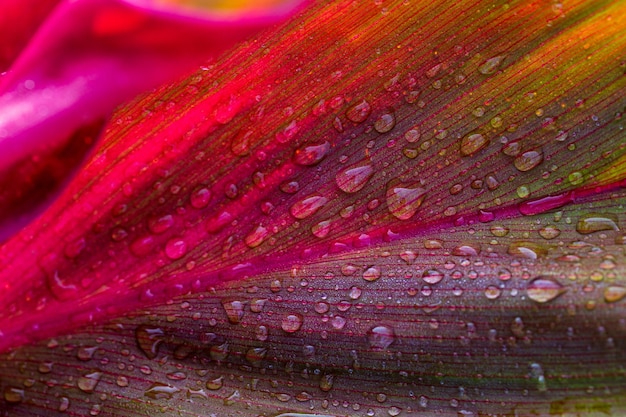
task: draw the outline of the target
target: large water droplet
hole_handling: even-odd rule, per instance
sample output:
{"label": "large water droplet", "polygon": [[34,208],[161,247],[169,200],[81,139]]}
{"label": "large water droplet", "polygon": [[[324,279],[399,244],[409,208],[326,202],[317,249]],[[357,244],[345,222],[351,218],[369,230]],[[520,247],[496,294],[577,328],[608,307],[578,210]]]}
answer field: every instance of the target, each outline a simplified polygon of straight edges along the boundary
{"label": "large water droplet", "polygon": [[481,150],[487,146],[489,142],[483,135],[476,133],[464,137],[461,141],[460,146],[460,151],[463,156],[470,156]]}
{"label": "large water droplet", "polygon": [[190,195],[190,203],[192,207],[197,209],[201,209],[205,207],[209,204],[211,197],[211,193],[209,189],[202,186],[195,188]]}
{"label": "large water droplet", "polygon": [[566,290],[562,285],[552,278],[538,277],[528,283],[527,290],[527,294],[530,299],[538,303],[546,303],[553,300],[566,291]]}
{"label": "large water droplet", "polygon": [[503,61],[505,57],[504,55],[498,55],[487,60],[479,66],[478,70],[481,74],[486,75],[494,74]]}
{"label": "large water droplet", "polygon": [[153,217],[148,220],[148,227],[151,232],[155,234],[159,234],[163,233],[173,226],[174,222],[173,216],[168,214],[169,215],[165,215],[158,217]]}
{"label": "large water droplet", "polygon": [[588,214],[581,217],[576,224],[576,231],[582,234],[588,234],[600,231],[605,231],[610,230],[619,231],[619,228],[617,224],[617,217],[612,215],[598,214]]}
{"label": "large water droplet", "polygon": [[165,253],[168,258],[172,260],[176,260],[182,258],[186,254],[188,249],[187,244],[183,239],[179,238],[172,238],[167,241],[165,247]]}
{"label": "large water droplet", "polygon": [[290,212],[295,218],[300,219],[304,219],[310,216],[316,212],[321,208],[328,202],[328,198],[318,195],[312,195],[301,200],[292,205]]}
{"label": "large water droplet", "polygon": [[375,281],[379,279],[381,275],[381,273],[380,269],[374,266],[370,267],[369,267],[363,272],[362,276],[364,280],[371,282]]}
{"label": "large water droplet", "polygon": [[362,189],[370,179],[374,173],[373,167],[370,164],[362,162],[343,169],[336,174],[336,183],[341,190],[347,193],[354,193]]}
{"label": "large water droplet", "polygon": [[426,190],[418,185],[403,185],[399,180],[393,180],[388,185],[386,196],[386,200],[388,208],[391,214],[401,220],[408,220],[413,216],[421,205],[426,195]]}
{"label": "large water droplet", "polygon": [[375,130],[380,133],[385,133],[391,131],[395,127],[396,121],[394,113],[391,112],[382,114],[375,122],[374,125]]}
{"label": "large water droplet", "polygon": [[24,390],[22,389],[10,386],[6,386],[4,389],[4,400],[8,403],[14,404],[22,402],[24,399]]}
{"label": "large water droplet", "polygon": [[367,335],[368,341],[370,346],[373,350],[382,351],[386,350],[395,340],[395,331],[390,327],[382,325],[371,328]]}
{"label": "large water droplet", "polygon": [[262,244],[265,239],[269,234],[268,229],[261,225],[258,225],[250,234],[246,236],[244,240],[247,246],[251,248],[255,248]]}

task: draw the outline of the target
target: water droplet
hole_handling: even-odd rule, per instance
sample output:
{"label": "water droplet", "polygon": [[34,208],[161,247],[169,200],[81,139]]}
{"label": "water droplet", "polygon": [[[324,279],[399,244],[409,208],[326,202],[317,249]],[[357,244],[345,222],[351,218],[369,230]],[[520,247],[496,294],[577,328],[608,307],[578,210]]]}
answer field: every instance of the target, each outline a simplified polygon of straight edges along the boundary
{"label": "water droplet", "polygon": [[102,372],[95,371],[80,377],[77,382],[78,388],[84,392],[88,393],[92,393],[94,391],[102,376]]}
{"label": "water droplet", "polygon": [[452,250],[452,255],[457,256],[465,256],[463,257],[472,256],[476,256],[480,253],[480,249],[481,248],[468,245],[460,245],[456,247]]}
{"label": "water droplet", "polygon": [[530,299],[538,303],[546,303],[553,300],[566,291],[566,289],[560,284],[552,278],[538,277],[528,283],[527,290],[527,294]]}
{"label": "water droplet", "polygon": [[4,399],[7,403],[11,403],[14,404],[22,402],[24,399],[24,390],[22,389],[17,388],[9,386],[4,387]]}
{"label": "water droplet", "polygon": [[379,279],[381,275],[381,273],[380,269],[374,266],[368,268],[363,272],[362,277],[365,280],[371,282],[375,281]]}
{"label": "water droplet", "polygon": [[444,278],[444,274],[440,271],[435,269],[429,269],[431,270],[426,270],[422,275],[422,279],[427,283],[432,285],[438,283]]}
{"label": "water droplet", "polygon": [[463,156],[470,156],[481,150],[487,146],[489,142],[483,135],[476,133],[464,137],[461,141],[460,146],[460,151]]}
{"label": "water droplet", "polygon": [[319,302],[317,302],[314,306],[314,310],[319,314],[324,314],[328,312],[330,307],[328,303],[321,301]]}
{"label": "water droplet", "polygon": [[528,201],[521,203],[518,207],[519,211],[524,215],[531,216],[539,214],[562,207],[567,204],[573,201],[573,196],[571,192],[567,192],[561,194],[543,197],[538,199]]}
{"label": "water droplet", "polygon": [[58,409],[59,411],[63,412],[68,410],[70,403],[69,399],[66,397],[61,397],[60,399],[60,403]]}
{"label": "water droplet", "polygon": [[94,354],[98,348],[96,347],[83,347],[85,346],[78,348],[77,354],[77,358],[80,360],[84,361],[88,361],[92,359]]}
{"label": "water droplet", "polygon": [[413,216],[421,205],[426,195],[426,190],[418,185],[402,185],[402,183],[397,180],[393,180],[388,184],[386,196],[386,200],[389,211],[392,215],[401,220],[408,220]]}
{"label": "water droplet", "polygon": [[478,70],[481,74],[486,75],[494,74],[503,61],[505,57],[504,55],[498,55],[487,60],[479,66]]}
{"label": "water droplet", "polygon": [[211,198],[211,194],[210,190],[204,187],[200,186],[194,189],[190,195],[190,203],[192,207],[197,209],[201,209],[205,207],[209,204]]}
{"label": "water droplet", "polygon": [[576,231],[582,234],[588,234],[600,231],[612,230],[619,231],[619,228],[617,224],[617,217],[612,215],[598,214],[588,214],[581,217],[576,224]]}
{"label": "water droplet", "polygon": [[322,196],[318,195],[312,195],[301,200],[292,205],[290,212],[295,218],[300,219],[304,219],[312,215],[325,205],[328,201],[328,199]]}
{"label": "water droplet", "polygon": [[251,248],[255,248],[262,244],[265,239],[269,234],[268,229],[261,225],[258,225],[256,229],[253,230],[250,234],[246,236],[244,240],[246,245]]}
{"label": "water droplet", "polygon": [[396,122],[395,115],[391,113],[384,113],[375,121],[374,126],[375,130],[380,133],[385,133],[391,131],[395,126]]}
{"label": "water droplet", "polygon": [[163,330],[155,327],[140,326],[136,329],[135,334],[137,344],[141,351],[145,354],[148,359],[153,359],[157,356],[159,347],[163,341],[165,336]]}
{"label": "water droplet", "polygon": [[152,234],[159,234],[163,233],[173,226],[174,222],[172,215],[165,215],[158,217],[153,217],[148,220],[148,228]]}
{"label": "water droplet", "polygon": [[337,330],[340,330],[344,328],[347,321],[344,317],[336,315],[332,318],[331,323],[332,327]]}
{"label": "water droplet", "polygon": [[174,394],[181,390],[173,386],[161,383],[156,382],[151,385],[144,393],[145,396],[154,399],[172,399]]}
{"label": "water droplet", "polygon": [[284,317],[281,323],[281,327],[285,332],[290,333],[294,333],[298,331],[301,327],[303,323],[303,318],[300,314],[294,313],[288,315]]}
{"label": "water droplet", "polygon": [[211,390],[219,390],[223,385],[223,379],[224,381],[223,375],[219,377],[215,378],[206,382],[206,387]]}
{"label": "water droplet", "polygon": [[538,165],[543,161],[543,154],[541,151],[531,150],[523,153],[515,158],[514,163],[515,167],[520,171],[525,172],[529,171],[534,168]]}
{"label": "water droplet", "polygon": [[539,230],[539,232],[540,236],[547,240],[550,240],[555,238],[559,236],[561,232],[557,227],[552,225],[548,225]]}
{"label": "water droplet", "polygon": [[371,105],[365,100],[360,101],[351,106],[346,110],[346,117],[351,121],[355,123],[360,123],[366,120],[369,115],[370,115],[371,111]]}
{"label": "water droplet", "polygon": [[243,318],[244,312],[245,303],[237,300],[230,300],[222,300],[222,305],[224,309],[228,319],[230,323],[235,324],[240,323],[242,318]]}
{"label": "water droplet", "polygon": [[491,285],[487,287],[485,291],[485,295],[488,299],[492,300],[496,299],[501,296],[501,291],[498,287]]}
{"label": "water droplet", "polygon": [[611,303],[619,301],[626,297],[626,287],[616,285],[612,285],[605,288],[604,293],[604,297],[605,301]]}
{"label": "water droplet", "polygon": [[535,382],[537,390],[542,392],[547,390],[546,380],[544,374],[544,372],[540,364],[536,363],[530,363],[530,376]]}
{"label": "water droplet", "polygon": [[354,193],[362,189],[370,179],[374,173],[373,167],[367,163],[359,163],[343,169],[336,174],[336,183],[341,190],[347,193]]}
{"label": "water droplet", "polygon": [[533,242],[525,242],[515,242],[510,244],[508,249],[508,253],[515,256],[522,257],[534,260],[538,258],[547,254],[547,249],[543,246],[540,245]]}
{"label": "water droplet", "polygon": [[390,327],[381,325],[373,327],[368,333],[367,336],[370,347],[374,350],[379,351],[383,351],[387,349],[395,340],[395,331]]}
{"label": "water droplet", "polygon": [[168,258],[172,260],[176,260],[182,258],[187,252],[188,248],[186,242],[180,238],[172,238],[167,241],[165,247],[165,254]]}
{"label": "water droplet", "polygon": [[296,164],[304,166],[309,166],[314,165],[318,163],[327,155],[331,148],[330,142],[326,141],[324,143],[317,145],[310,145],[305,147],[301,149],[296,150],[294,156],[294,160]]}
{"label": "water droplet", "polygon": [[255,348],[250,348],[246,353],[245,359],[253,366],[259,368],[267,353],[267,348],[257,347]]}
{"label": "water droplet", "polygon": [[321,378],[319,384],[320,389],[325,392],[327,392],[331,390],[333,386],[334,382],[334,375],[330,374],[324,374]]}

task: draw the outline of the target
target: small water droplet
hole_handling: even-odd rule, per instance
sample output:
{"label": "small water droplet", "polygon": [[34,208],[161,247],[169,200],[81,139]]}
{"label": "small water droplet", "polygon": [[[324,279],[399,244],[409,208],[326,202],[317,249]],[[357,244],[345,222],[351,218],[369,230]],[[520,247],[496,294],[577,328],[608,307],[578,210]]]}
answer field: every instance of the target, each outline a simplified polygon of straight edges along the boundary
{"label": "small water droplet", "polygon": [[168,214],[169,215],[165,215],[158,217],[153,217],[148,220],[148,228],[152,234],[159,234],[163,233],[173,226],[174,222],[173,216]]}
{"label": "small water droplet", "polygon": [[223,380],[224,380],[223,376],[221,376],[210,380],[206,382],[206,387],[211,390],[219,390],[223,385]]}
{"label": "small water droplet", "polygon": [[538,303],[546,303],[553,300],[566,291],[564,287],[554,279],[545,277],[537,277],[528,283],[527,290],[527,294],[530,299]]}

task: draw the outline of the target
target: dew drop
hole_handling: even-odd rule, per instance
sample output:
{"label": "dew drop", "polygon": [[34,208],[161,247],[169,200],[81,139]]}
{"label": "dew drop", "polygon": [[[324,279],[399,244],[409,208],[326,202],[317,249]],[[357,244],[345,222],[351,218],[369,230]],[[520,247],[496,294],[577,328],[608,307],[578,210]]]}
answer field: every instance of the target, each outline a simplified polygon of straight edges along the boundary
{"label": "dew drop", "polygon": [[244,238],[245,243],[249,248],[253,248],[257,247],[263,243],[265,239],[269,234],[268,229],[261,225],[258,225],[256,229],[255,229],[248,235]]}
{"label": "dew drop", "polygon": [[7,386],[4,389],[4,400],[8,403],[14,404],[22,402],[24,399],[24,390],[15,387]]}
{"label": "dew drop", "polygon": [[153,217],[148,220],[148,228],[152,234],[159,234],[163,233],[173,226],[174,222],[172,215],[165,215],[158,217]]}
{"label": "dew drop", "polygon": [[154,359],[158,354],[158,350],[165,337],[163,330],[161,328],[145,326],[142,325],[137,328],[135,332],[136,341],[138,346],[148,359]]}
{"label": "dew drop", "polygon": [[378,280],[381,276],[381,272],[379,268],[373,266],[368,268],[363,272],[362,277],[365,280],[371,282]]}
{"label": "dew drop", "polygon": [[206,382],[206,387],[210,390],[219,390],[223,385],[223,379],[224,381],[223,375],[219,377],[215,378]]}
{"label": "dew drop", "polygon": [[576,232],[583,234],[589,234],[600,231],[605,231],[610,230],[619,231],[619,228],[617,224],[617,218],[611,215],[597,214],[589,214],[581,217],[576,224]]}
{"label": "dew drop", "polygon": [[245,303],[237,300],[230,300],[222,300],[222,305],[224,309],[227,316],[228,320],[231,324],[236,324],[240,323],[242,318],[243,318],[244,312]]}
{"label": "dew drop", "polygon": [[440,282],[444,277],[444,275],[441,271],[434,269],[429,269],[431,270],[427,270],[423,273],[422,278],[425,282],[432,285],[432,284],[436,284]]}
{"label": "dew drop", "polygon": [[328,199],[322,196],[318,195],[312,195],[301,200],[292,205],[290,212],[295,219],[304,219],[314,214],[328,202]]}
{"label": "dew drop", "polygon": [[346,117],[351,121],[355,123],[361,123],[367,119],[371,112],[371,105],[365,100],[363,100],[353,105],[346,110]]}
{"label": "dew drop", "polygon": [[478,70],[481,74],[486,75],[490,75],[496,72],[497,68],[501,65],[505,57],[504,55],[498,55],[487,60],[479,66]]}
{"label": "dew drop", "polygon": [[379,133],[386,133],[392,130],[395,126],[396,122],[395,115],[392,113],[384,113],[375,121],[374,125],[374,129]]}
{"label": "dew drop", "polygon": [[541,151],[531,150],[523,153],[515,158],[514,162],[514,166],[520,171],[525,172],[529,171],[539,165],[543,160],[543,154]]}
{"label": "dew drop", "polygon": [[546,303],[553,300],[566,291],[564,287],[553,279],[540,276],[529,282],[527,288],[527,294],[530,299],[538,303]]}
{"label": "dew drop", "polygon": [[605,288],[604,293],[604,298],[606,302],[611,303],[619,301],[626,297],[626,287],[616,285],[612,285]]}
{"label": "dew drop", "polygon": [[185,241],[179,238],[172,238],[167,241],[165,247],[165,254],[168,258],[172,260],[176,260],[182,258],[186,254],[188,249],[187,244]]}
{"label": "dew drop", "polygon": [[499,298],[501,294],[501,290],[497,287],[492,285],[486,288],[485,293],[486,298],[493,300]]}
{"label": "dew drop", "polygon": [[94,391],[102,376],[102,372],[95,371],[80,377],[77,382],[77,385],[80,390],[87,393],[91,393]]}
{"label": "dew drop", "polygon": [[336,183],[341,190],[347,193],[354,193],[362,189],[370,179],[374,173],[373,167],[367,163],[360,163],[343,169],[336,174]]}
{"label": "dew drop", "polygon": [[309,166],[314,165],[318,163],[330,152],[331,146],[329,142],[325,141],[324,143],[317,145],[310,145],[300,149],[296,150],[294,156],[294,162],[299,165],[305,166]]}
{"label": "dew drop", "polygon": [[401,220],[408,220],[415,214],[425,198],[426,190],[420,186],[414,185],[402,185],[402,183],[396,180],[392,180],[388,185],[386,196],[386,200],[389,211],[395,217]]}
{"label": "dew drop", "polygon": [[284,317],[281,323],[281,329],[287,333],[294,333],[298,331],[301,327],[303,323],[303,317],[299,314],[294,313],[288,315]]}
{"label": "dew drop", "polygon": [[161,383],[156,382],[151,385],[144,393],[146,397],[154,399],[169,399],[173,398],[174,394],[181,390],[173,386]]}
{"label": "dew drop", "polygon": [[460,146],[460,151],[463,156],[470,156],[476,153],[484,148],[488,145],[489,141],[481,134],[475,133],[464,137],[461,141]]}
{"label": "dew drop", "polygon": [[321,378],[319,384],[320,389],[325,392],[327,392],[331,390],[333,386],[334,382],[334,375],[330,374],[324,374]]}
{"label": "dew drop", "polygon": [[387,349],[395,340],[395,332],[391,327],[380,325],[381,326],[376,326],[369,330],[367,336],[370,347],[374,350],[379,351],[383,351]]}
{"label": "dew drop", "polygon": [[209,203],[211,198],[211,194],[210,190],[204,187],[200,186],[193,190],[190,196],[190,203],[193,208],[200,209],[205,208]]}

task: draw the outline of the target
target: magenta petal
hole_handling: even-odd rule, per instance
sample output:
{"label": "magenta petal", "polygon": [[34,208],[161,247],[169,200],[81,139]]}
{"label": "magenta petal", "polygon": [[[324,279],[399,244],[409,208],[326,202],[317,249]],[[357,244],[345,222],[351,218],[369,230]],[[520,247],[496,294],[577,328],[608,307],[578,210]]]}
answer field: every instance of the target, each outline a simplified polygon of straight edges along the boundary
{"label": "magenta petal", "polygon": [[[27,158],[34,155],[40,158],[65,146],[70,138],[81,128],[107,116],[114,107],[136,95],[213,57],[232,45],[285,17],[294,4],[287,3],[274,10],[256,10],[236,16],[201,13],[182,13],[174,9],[158,9],[132,6],[123,2],[104,0],[82,0],[61,3],[49,17],[12,67],[0,80],[0,174],[7,178],[18,169],[17,165],[28,164]],[[26,188],[19,183],[14,185],[15,189]],[[4,201],[5,205],[19,205],[10,201]],[[5,227],[3,235],[11,234]]]}

